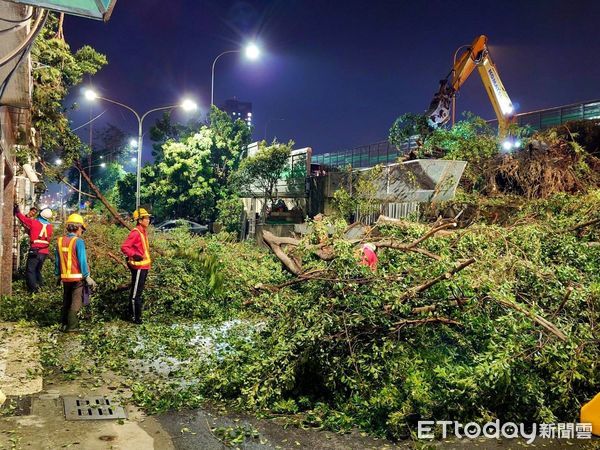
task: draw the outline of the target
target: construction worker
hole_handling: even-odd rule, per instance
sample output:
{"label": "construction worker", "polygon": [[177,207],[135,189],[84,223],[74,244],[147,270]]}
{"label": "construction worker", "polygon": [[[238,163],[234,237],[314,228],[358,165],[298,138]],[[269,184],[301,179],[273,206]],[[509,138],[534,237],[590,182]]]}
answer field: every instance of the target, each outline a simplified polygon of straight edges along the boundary
{"label": "construction worker", "polygon": [[63,303],[61,319],[63,330],[67,332],[78,331],[79,323],[78,314],[82,306],[84,289],[86,285],[93,289],[97,287],[97,283],[91,278],[88,264],[85,244],[81,236],[86,227],[82,216],[76,213],[70,215],[67,219],[65,226],[66,236],[58,238],[56,253],[55,272],[63,286]]}
{"label": "construction worker", "polygon": [[21,213],[18,205],[14,205],[14,214],[27,230],[29,235],[30,247],[28,253],[26,265],[26,282],[27,288],[30,293],[36,293],[43,284],[42,273],[43,264],[49,253],[49,246],[53,231],[53,227],[50,221],[52,217],[52,212],[48,207],[41,210],[39,218],[29,217],[34,209],[37,213],[37,208],[31,208],[27,216]]}
{"label": "construction worker", "polygon": [[364,243],[361,248],[362,256],[361,265],[366,265],[374,272],[376,271],[377,267],[378,258],[376,252],[377,248],[375,244],[371,243]]}
{"label": "construction worker", "polygon": [[148,272],[151,266],[150,252],[147,234],[147,230],[151,220],[151,215],[145,208],[140,208],[133,212],[133,217],[137,224],[135,228],[131,231],[121,247],[121,250],[127,258],[127,262],[131,272],[130,305],[130,309],[132,321],[137,324],[142,324],[142,315],[143,305],[142,296]]}
{"label": "construction worker", "polygon": [[27,217],[34,219],[37,217],[38,213],[38,209],[35,207],[31,207],[28,212],[26,216]]}

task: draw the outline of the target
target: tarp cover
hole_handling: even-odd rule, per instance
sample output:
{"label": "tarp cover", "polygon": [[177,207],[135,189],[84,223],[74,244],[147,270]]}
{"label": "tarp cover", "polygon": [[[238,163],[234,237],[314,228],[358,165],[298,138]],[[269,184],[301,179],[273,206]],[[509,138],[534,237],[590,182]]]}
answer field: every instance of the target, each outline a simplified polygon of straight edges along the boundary
{"label": "tarp cover", "polygon": [[108,20],[117,0],[8,0],[13,2],[43,8],[54,11],[62,12],[67,14],[74,15],[106,21]]}

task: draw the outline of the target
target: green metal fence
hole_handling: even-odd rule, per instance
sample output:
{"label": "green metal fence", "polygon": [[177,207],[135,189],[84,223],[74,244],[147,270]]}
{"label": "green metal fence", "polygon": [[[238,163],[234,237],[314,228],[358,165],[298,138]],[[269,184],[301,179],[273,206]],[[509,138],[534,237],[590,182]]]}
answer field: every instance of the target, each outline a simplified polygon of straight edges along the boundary
{"label": "green metal fence", "polygon": [[[554,127],[570,121],[585,120],[600,119],[600,100],[586,102],[573,104],[552,108],[519,114],[515,117],[519,126],[528,126],[534,129],[544,129]],[[495,125],[498,120],[490,120],[488,123]]]}
{"label": "green metal fence", "polygon": [[414,138],[403,144],[400,149],[391,144],[387,140],[346,150],[316,155],[312,155],[311,162],[313,166],[312,171],[339,169],[347,167],[358,168],[363,168],[372,167],[378,164],[388,165],[397,162],[398,158],[404,155],[416,146]]}

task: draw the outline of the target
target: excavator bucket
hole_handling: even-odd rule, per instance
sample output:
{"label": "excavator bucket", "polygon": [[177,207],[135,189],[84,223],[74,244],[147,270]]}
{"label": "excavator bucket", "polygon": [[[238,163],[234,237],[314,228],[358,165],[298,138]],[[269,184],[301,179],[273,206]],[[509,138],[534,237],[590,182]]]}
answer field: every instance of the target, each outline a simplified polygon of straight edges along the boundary
{"label": "excavator bucket", "polygon": [[440,87],[438,92],[434,96],[425,115],[426,115],[430,126],[436,128],[447,123],[450,118],[450,111],[453,92],[451,87],[448,84],[448,79],[440,80]]}

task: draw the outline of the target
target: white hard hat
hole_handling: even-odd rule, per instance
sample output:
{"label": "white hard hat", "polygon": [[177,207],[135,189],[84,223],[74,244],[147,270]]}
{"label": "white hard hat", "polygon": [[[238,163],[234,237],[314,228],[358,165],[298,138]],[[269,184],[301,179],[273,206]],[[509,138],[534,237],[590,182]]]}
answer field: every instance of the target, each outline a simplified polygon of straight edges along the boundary
{"label": "white hard hat", "polygon": [[362,247],[367,248],[373,251],[376,251],[377,247],[372,243],[366,243],[362,245],[364,246]]}
{"label": "white hard hat", "polygon": [[40,212],[40,216],[45,219],[49,221],[52,217],[52,212],[50,208],[45,208]]}

